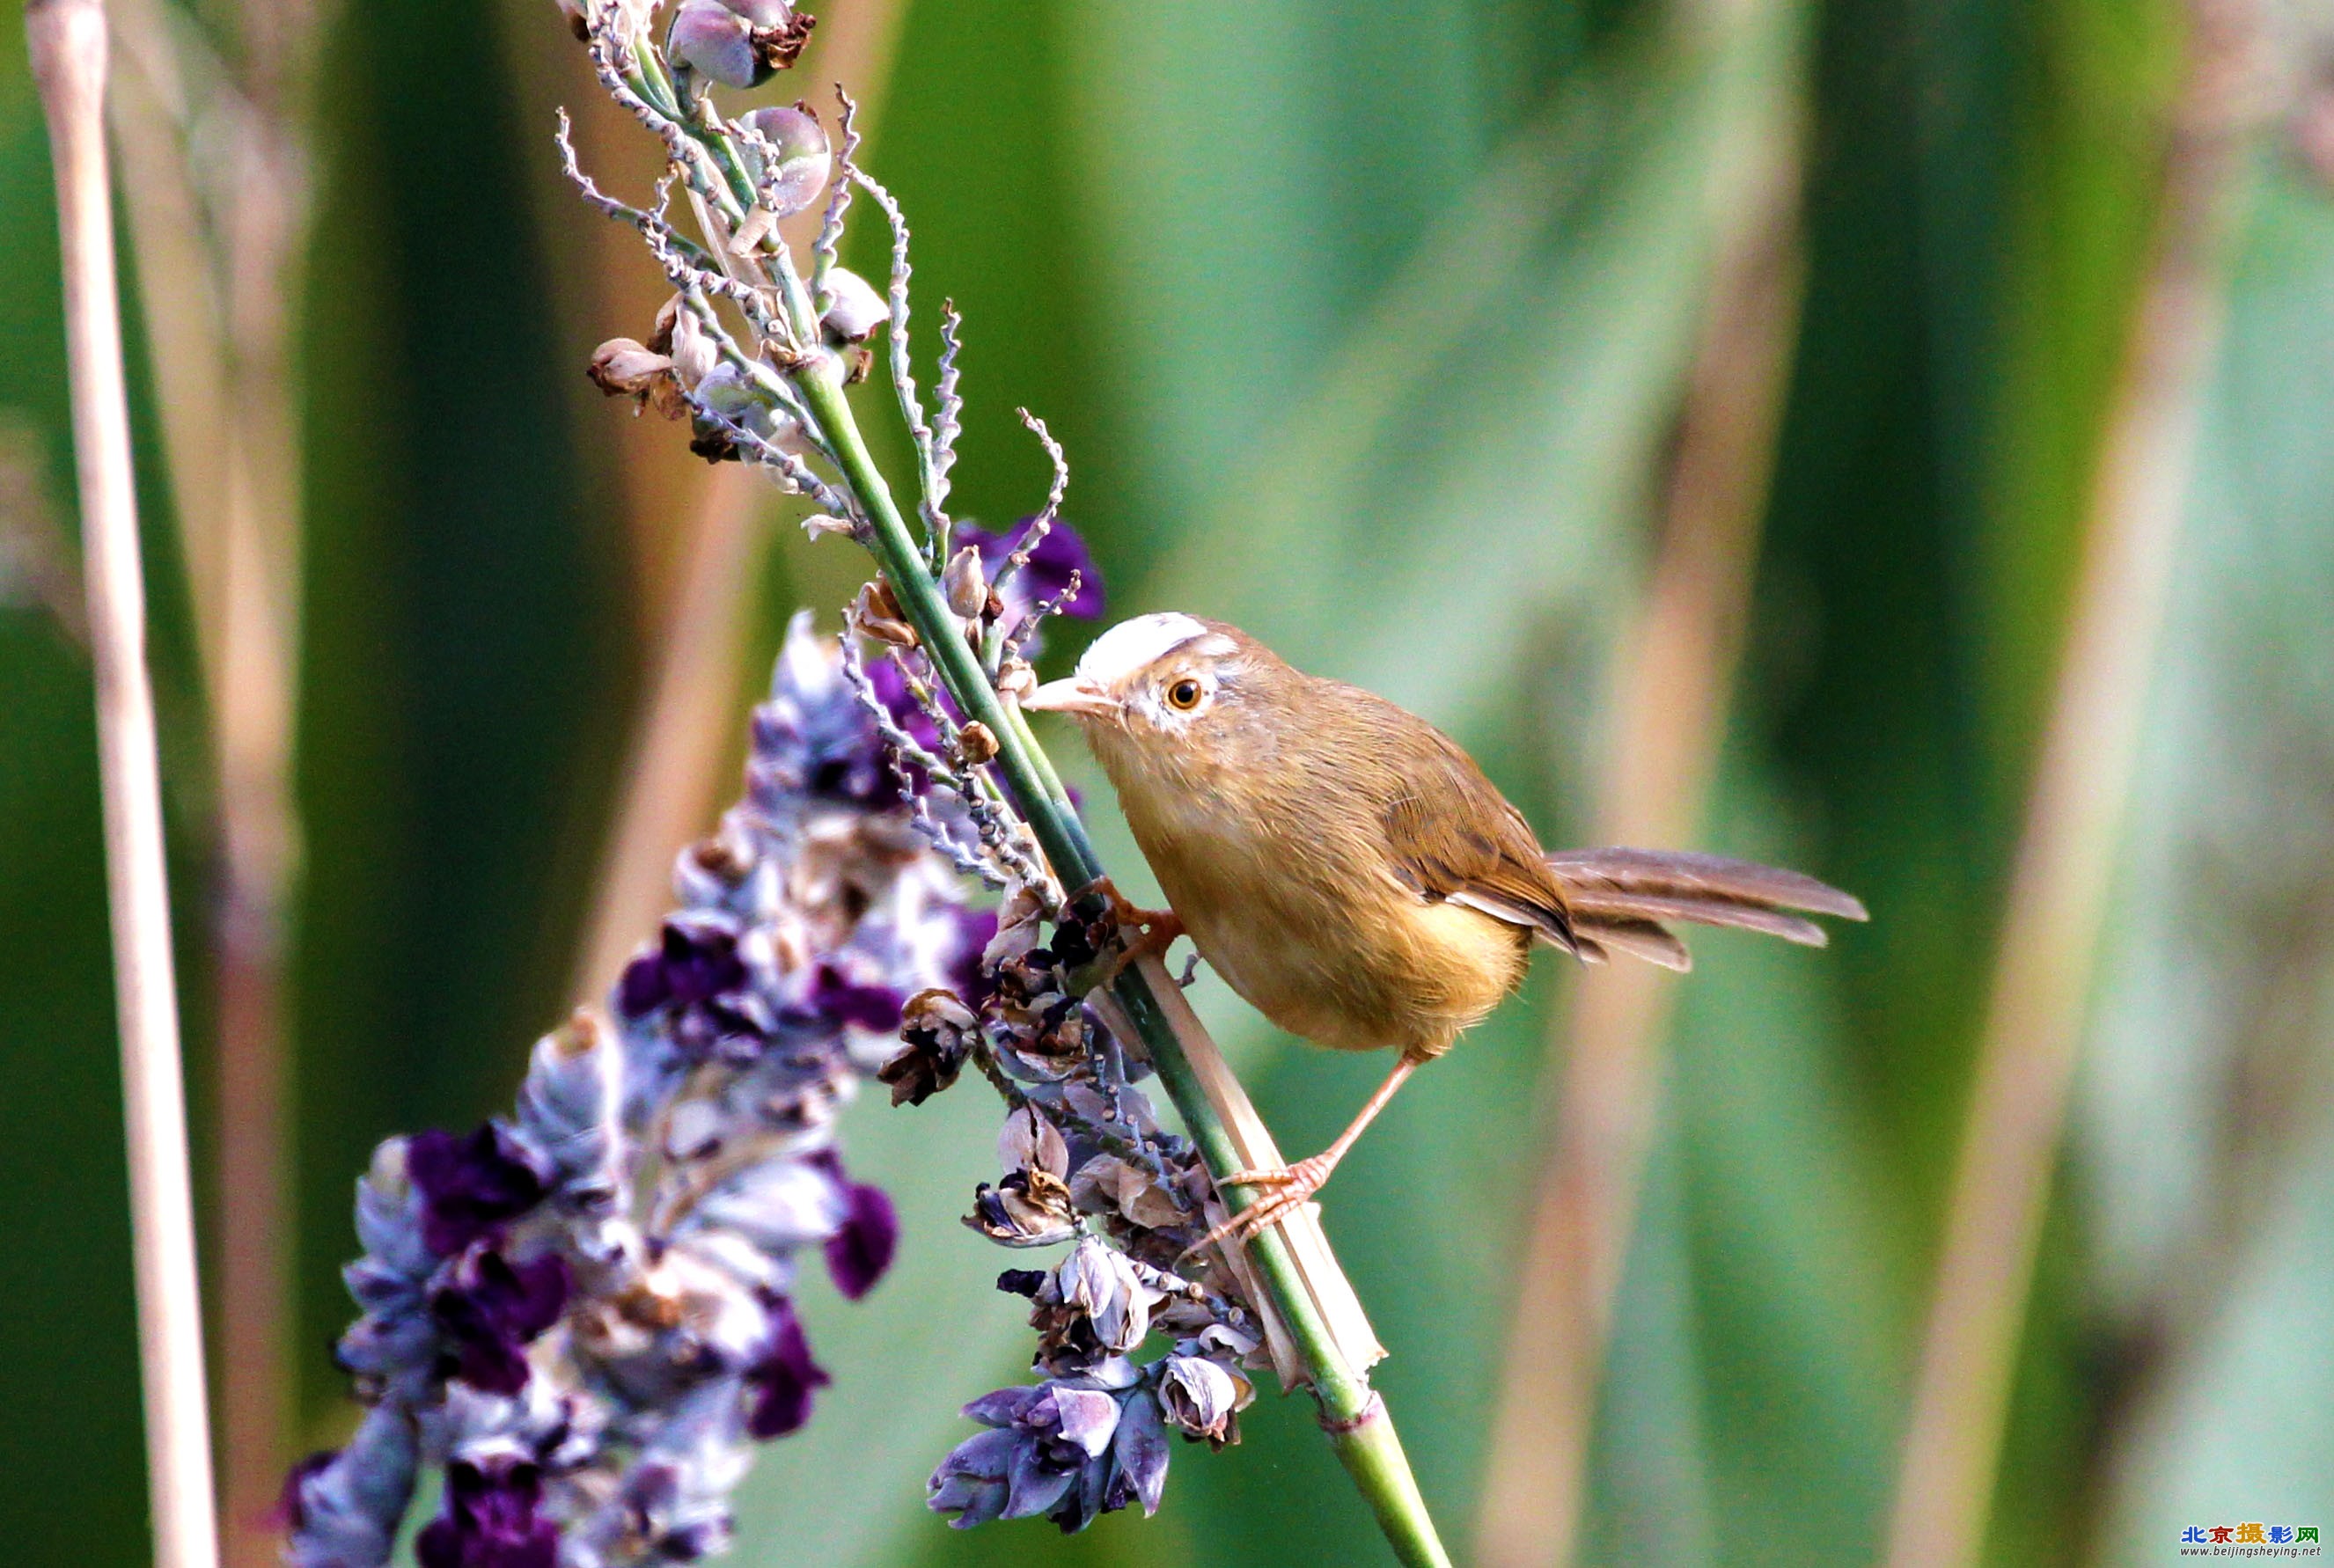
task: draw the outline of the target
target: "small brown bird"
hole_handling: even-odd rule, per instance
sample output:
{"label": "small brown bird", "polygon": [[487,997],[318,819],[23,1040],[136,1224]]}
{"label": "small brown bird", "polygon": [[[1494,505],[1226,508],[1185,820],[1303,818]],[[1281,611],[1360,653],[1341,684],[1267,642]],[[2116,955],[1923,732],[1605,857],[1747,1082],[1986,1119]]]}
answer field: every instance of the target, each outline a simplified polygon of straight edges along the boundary
{"label": "small brown bird", "polygon": [[1821,947],[1825,930],[1789,909],[1865,919],[1857,899],[1799,873],[1702,854],[1630,849],[1544,851],[1529,824],[1456,744],[1426,722],[1366,690],[1298,671],[1233,626],[1166,612],[1124,621],[1091,644],[1071,678],[1040,686],[1022,706],[1072,715],[1114,785],[1131,829],[1172,907],[1147,919],[1153,945],[1183,932],[1237,993],[1287,1031],[1337,1050],[1400,1049],[1400,1061],[1347,1129],[1324,1151],[1285,1169],[1239,1172],[1225,1179],[1269,1190],[1242,1214],[1235,1233],[1248,1236],[1311,1197],[1413,1069],[1442,1053],[1522,981],[1533,943],[1544,940],[1593,964],[1616,950],[1682,972],[1691,958],[1664,920],[1738,927]]}

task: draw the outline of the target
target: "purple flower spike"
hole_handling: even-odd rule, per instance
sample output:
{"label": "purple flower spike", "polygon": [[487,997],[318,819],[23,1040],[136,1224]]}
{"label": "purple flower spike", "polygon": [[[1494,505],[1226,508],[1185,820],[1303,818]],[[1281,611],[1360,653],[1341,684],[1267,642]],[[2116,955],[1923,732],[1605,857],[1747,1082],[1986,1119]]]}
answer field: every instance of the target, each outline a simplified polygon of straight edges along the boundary
{"label": "purple flower spike", "polygon": [[423,1194],[422,1234],[425,1246],[439,1256],[451,1256],[534,1208],[546,1196],[548,1182],[534,1155],[505,1128],[489,1121],[466,1138],[437,1130],[415,1133],[407,1142],[406,1169],[412,1184]]}
{"label": "purple flower spike", "polygon": [[[845,1299],[864,1297],[889,1270],[899,1246],[899,1217],[880,1188],[851,1179],[835,1150],[836,1113],[892,1042],[923,1052],[886,1083],[915,1099],[947,1086],[979,1042],[984,1021],[944,986],[982,994],[976,961],[997,932],[998,915],[970,912],[948,858],[917,841],[883,739],[834,640],[797,617],[753,729],[745,799],[674,866],[678,909],[627,967],[610,1002],[615,1023],[584,1011],[536,1044],[515,1114],[473,1130],[388,1140],[357,1188],[357,1229],[364,1252],[342,1275],[361,1314],[335,1352],[371,1409],[345,1451],[300,1467],[287,1493],[290,1568],[387,1568],[409,1539],[421,1568],[629,1568],[702,1560],[729,1547],[732,1497],[757,1443],[802,1428],[827,1381],[788,1295],[816,1249]],[[1046,1414],[992,1434],[1008,1470],[972,1466],[938,1496],[964,1524],[1038,1507],[1067,1525],[1143,1492],[1143,1476],[1113,1458],[1117,1405],[1138,1371],[1124,1359],[1046,1397]],[[1087,1037],[1047,954],[1024,942],[1012,997],[1031,1027]],[[938,739],[907,700],[908,676],[872,664],[904,722]],[[941,801],[937,820],[961,835],[969,822]],[[1068,1145],[1045,1169],[1066,1192]],[[683,14],[702,18],[716,0],[675,0]],[[410,1519],[424,1477],[436,1502]]]}
{"label": "purple flower spike", "polygon": [[[1066,590],[1074,572],[1080,579],[1080,589],[1062,607],[1063,613],[1075,619],[1093,620],[1104,612],[1104,593],[1100,571],[1088,547],[1074,528],[1058,518],[1031,553],[1027,564],[1008,579],[998,591],[1010,611],[1022,611]],[[991,581],[1027,535],[1036,518],[1022,518],[1005,534],[993,534],[967,523],[957,525],[952,543],[955,547],[975,546]]]}
{"label": "purple flower spike", "polygon": [[823,1244],[827,1266],[839,1292],[847,1299],[856,1301],[864,1296],[888,1269],[896,1255],[900,1227],[892,1202],[882,1189],[871,1184],[849,1183],[844,1187],[846,1213],[841,1227]]}
{"label": "purple flower spike", "polygon": [[757,1439],[770,1440],[799,1429],[810,1418],[815,1390],[830,1382],[829,1375],[815,1363],[791,1301],[776,1297],[769,1305],[771,1334],[760,1357],[747,1371],[746,1379],[756,1393],[747,1419],[748,1432]]}
{"label": "purple flower spike", "polygon": [[485,1392],[512,1397],[525,1389],[529,1375],[525,1348],[558,1320],[569,1294],[570,1280],[564,1261],[552,1254],[516,1266],[498,1253],[486,1250],[465,1258],[454,1272],[453,1280],[431,1294],[430,1314],[448,1344],[443,1355],[446,1372]]}
{"label": "purple flower spike", "polygon": [[541,1481],[535,1465],[516,1457],[499,1456],[483,1460],[457,1459],[448,1465],[444,1512],[421,1531],[416,1542],[416,1554],[421,1568],[556,1568],[560,1539],[556,1525],[540,1515]]}

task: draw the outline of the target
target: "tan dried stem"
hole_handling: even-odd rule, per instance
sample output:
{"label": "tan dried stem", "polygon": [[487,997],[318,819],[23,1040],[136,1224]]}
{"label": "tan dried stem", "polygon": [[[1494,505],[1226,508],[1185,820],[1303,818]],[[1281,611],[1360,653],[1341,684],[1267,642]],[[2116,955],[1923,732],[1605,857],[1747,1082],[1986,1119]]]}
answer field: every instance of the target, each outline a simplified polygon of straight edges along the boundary
{"label": "tan dried stem", "polygon": [[[653,669],[631,744],[620,800],[573,985],[579,997],[603,995],[670,903],[673,857],[707,830],[717,811],[733,747],[753,596],[770,545],[763,519],[776,496],[766,480],[747,465],[724,463],[695,485],[678,571],[644,573],[645,597],[655,606]],[[796,71],[801,80],[854,82],[862,129],[879,113],[904,10],[902,0],[872,0],[821,15],[813,58]],[[674,486],[627,485],[634,533],[671,530]],[[645,277],[635,235],[613,224],[602,224],[594,265]],[[584,129],[605,118],[603,138],[612,145],[638,146],[637,124],[603,92],[582,96]],[[819,216],[816,207],[784,227],[788,243],[805,255]],[[682,445],[642,424],[656,450],[637,456],[661,468]]]}
{"label": "tan dried stem", "polygon": [[[1661,539],[1642,614],[1617,659],[1597,823],[1597,842],[1683,846],[1693,840],[1725,726],[1801,293],[1798,153],[1787,141],[1742,208],[1718,261],[1664,494]],[[1489,1568],[1543,1568],[1570,1560],[1583,1496],[1587,1453],[1612,1313],[1660,1096],[1659,1045],[1671,1010],[1672,976],[1648,965],[1616,965],[1580,975],[1549,1049],[1562,1081],[1550,1155],[1536,1187],[1479,1522],[1479,1560]]]}
{"label": "tan dried stem", "polygon": [[2187,72],[2174,115],[2152,248],[2092,490],[2067,644],[2041,744],[2011,881],[1971,1105],[1951,1189],[1937,1279],[1923,1343],[1886,1556],[1892,1568],[1952,1568],[1977,1562],[1984,1544],[2018,1348],[2077,1055],[2117,838],[2124,817],[2205,381],[2220,334],[2225,245],[2240,180],[2244,102],[2254,76],[2254,20],[2242,0],[2190,0]]}
{"label": "tan dried stem", "polygon": [[294,1446],[289,1167],[284,1140],[290,1119],[285,1043],[285,926],[301,852],[292,784],[297,691],[301,558],[300,461],[291,342],[310,212],[296,115],[317,19],[311,6],[256,0],[241,9],[242,47],[235,67],[206,46],[188,18],[150,0],[115,0],[114,35],[126,63],[111,100],[112,130],[136,178],[124,190],[204,684],[215,779],[216,875],[212,938],[217,1013],[219,1324],[225,1555],[237,1568],[264,1568],[276,1558],[272,1508]]}
{"label": "tan dried stem", "polygon": [[25,12],[31,66],[47,117],[57,193],[72,415],[95,688],[118,1015],[121,1049],[150,1507],[157,1568],[213,1568],[217,1555],[201,1323],[152,698],[145,659],[145,617],[103,130],[107,48],[105,13],[99,0],[34,0]]}

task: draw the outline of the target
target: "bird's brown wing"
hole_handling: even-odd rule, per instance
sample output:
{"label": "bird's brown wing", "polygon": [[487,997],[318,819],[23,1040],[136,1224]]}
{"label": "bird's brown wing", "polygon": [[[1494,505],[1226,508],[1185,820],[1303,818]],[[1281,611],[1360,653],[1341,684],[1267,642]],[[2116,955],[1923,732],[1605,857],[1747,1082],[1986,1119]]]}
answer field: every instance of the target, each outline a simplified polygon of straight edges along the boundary
{"label": "bird's brown wing", "polygon": [[1354,692],[1341,707],[1367,717],[1369,763],[1351,770],[1374,794],[1388,867],[1394,878],[1425,899],[1458,903],[1540,936],[1592,964],[1619,951],[1677,972],[1692,967],[1689,951],[1663,922],[1680,921],[1756,930],[1808,945],[1823,945],[1823,929],[1794,910],[1863,920],[1866,911],[1857,899],[1803,874],[1735,860],[1683,851],[1606,849],[1546,853],[1529,826],[1461,748],[1424,721],[1366,693]]}
{"label": "bird's brown wing", "polygon": [[1384,704],[1381,722],[1402,731],[1379,750],[1384,798],[1376,803],[1389,870],[1396,879],[1426,900],[1459,903],[1509,924],[1532,930],[1558,946],[1588,957],[1603,957],[1578,936],[1563,894],[1528,823],[1461,748],[1426,723]]}
{"label": "bird's brown wing", "polygon": [[1379,811],[1393,874],[1424,899],[1461,904],[1508,923],[1531,929],[1588,962],[1600,962],[1615,950],[1679,972],[1691,968],[1691,955],[1664,922],[1680,921],[1755,930],[1806,945],[1824,945],[1825,931],[1796,910],[1861,920],[1866,913],[1856,899],[1801,873],[1706,854],[1620,848],[1546,853],[1525,821],[1455,744],[1423,722],[1385,704],[1386,724],[1403,728],[1384,737],[1382,757],[1403,760],[1383,770],[1392,790]]}

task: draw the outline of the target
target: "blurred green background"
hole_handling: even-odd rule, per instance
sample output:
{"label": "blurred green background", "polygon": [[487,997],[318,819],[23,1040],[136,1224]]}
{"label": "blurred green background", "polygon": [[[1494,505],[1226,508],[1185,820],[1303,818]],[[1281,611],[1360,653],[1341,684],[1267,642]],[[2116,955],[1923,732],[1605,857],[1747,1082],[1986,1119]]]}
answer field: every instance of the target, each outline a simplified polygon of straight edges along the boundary
{"label": "blurred green background", "polygon": [[[1588,1457],[1578,1560],[1667,1564],[1875,1561],[1881,1551],[2011,868],[2154,250],[2183,197],[2166,162],[2190,33],[2165,0],[989,0],[887,6],[897,45],[871,99],[872,161],[914,222],[928,312],[943,293],[967,313],[970,406],[954,509],[1003,522],[1042,495],[1043,463],[1011,411],[1026,403],[1067,444],[1072,515],[1101,554],[1118,613],[1175,607],[1239,620],[1297,662],[1374,686],[1445,725],[1473,748],[1552,843],[1595,831],[1615,662],[1665,536],[1673,454],[1713,311],[1747,298],[1789,332],[1702,846],[1803,866],[1870,905],[1819,956],[1706,934],[1664,1036],[1665,1066]],[[285,930],[294,1218],[279,1237],[296,1287],[287,1352],[303,1448],[349,1420],[324,1346],[346,1318],[349,1186],[376,1139],[420,1125],[468,1125],[506,1101],[532,1038],[577,1000],[573,976],[702,469],[670,461],[677,432],[634,425],[582,383],[592,343],[646,331],[652,275],[555,183],[549,107],[591,100],[577,53],[549,5],[418,0],[346,7],[319,27],[314,82],[286,121],[309,150],[314,224],[291,339],[306,495],[294,765],[304,864]],[[2323,18],[2288,5],[2263,17],[2241,146],[2204,199],[2226,241],[2196,268],[2223,324],[2191,377],[2194,470],[2170,483],[2180,521],[2158,636],[2113,677],[2143,696],[2143,722],[2000,1459],[1984,1556],[2001,1563],[2151,1563],[2189,1525],[2255,1518],[2334,1525],[2334,149]],[[138,1400],[88,663],[61,619],[43,538],[70,535],[72,486],[46,145],[19,39],[0,43],[0,1553],[12,1563],[147,1560]],[[1180,1448],[1161,1517],[1107,1518],[1087,1536],[1008,1525],[958,1535],[921,1508],[922,1476],[960,1434],[964,1400],[1020,1375],[1017,1303],[988,1290],[998,1254],[956,1225],[990,1140],[978,1089],[851,1120],[853,1166],[881,1173],[908,1220],[901,1274],[865,1303],[805,1309],[833,1372],[812,1428],[765,1454],[743,1499],[737,1563],[1374,1562],[1367,1518],[1311,1429],[1305,1402],[1265,1396],[1220,1456]],[[1544,963],[1526,995],[1421,1079],[1344,1169],[1326,1208],[1333,1236],[1393,1356],[1379,1377],[1447,1537],[1471,1541],[1502,1387],[1515,1271],[1550,1131],[1569,976]],[[197,1140],[207,1224],[215,1204],[217,797],[166,452],[137,293],[128,295]],[[1198,995],[1292,1151],[1317,1147],[1381,1065],[1277,1043],[1220,987]],[[858,569],[844,544],[807,546],[772,506],[728,727],[799,601],[832,623]],[[1792,237],[1780,288],[1730,295],[1722,264],[1763,224]],[[183,18],[234,61],[235,0]]]}

